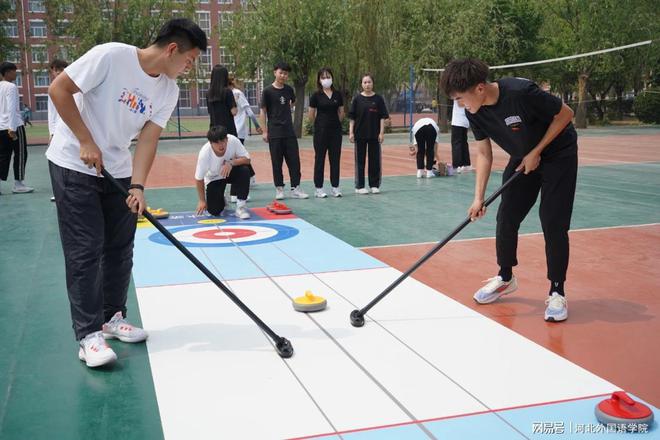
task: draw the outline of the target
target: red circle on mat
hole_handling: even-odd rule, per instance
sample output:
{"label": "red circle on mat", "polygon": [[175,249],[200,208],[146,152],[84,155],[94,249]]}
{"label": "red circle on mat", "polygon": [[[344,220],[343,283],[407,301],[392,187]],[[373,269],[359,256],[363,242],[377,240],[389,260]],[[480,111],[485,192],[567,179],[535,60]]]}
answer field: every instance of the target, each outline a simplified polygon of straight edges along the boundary
{"label": "red circle on mat", "polygon": [[193,234],[194,237],[202,239],[217,240],[225,240],[242,238],[251,236],[256,235],[255,231],[245,229],[227,228],[218,229],[204,230]]}

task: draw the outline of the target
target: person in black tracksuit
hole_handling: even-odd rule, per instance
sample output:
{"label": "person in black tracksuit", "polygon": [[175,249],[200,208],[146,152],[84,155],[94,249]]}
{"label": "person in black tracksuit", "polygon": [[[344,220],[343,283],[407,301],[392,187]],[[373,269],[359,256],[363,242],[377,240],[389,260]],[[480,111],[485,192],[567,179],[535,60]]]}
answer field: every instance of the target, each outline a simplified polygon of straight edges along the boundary
{"label": "person in black tracksuit", "polygon": [[296,100],[295,94],[292,88],[285,83],[288,79],[290,67],[287,63],[279,62],[274,67],[275,81],[263,91],[260,105],[261,109],[260,114],[263,140],[269,144],[274,184],[276,188],[276,199],[284,199],[284,180],[282,170],[283,161],[287,164],[291,181],[291,197],[305,199],[309,197],[299,188],[301,177],[300,160],[298,143],[294,130],[291,115],[291,110]]}
{"label": "person in black tracksuit", "polygon": [[319,70],[317,77],[317,91],[310,96],[309,105],[309,118],[314,124],[314,134],[313,141],[315,153],[314,172],[314,181],[316,189],[315,196],[323,199],[328,195],[323,191],[324,169],[326,153],[329,157],[330,169],[330,177],[332,188],[332,195],[339,198],[341,194],[339,189],[342,134],[341,120],[343,116],[343,98],[340,92],[336,91],[332,84],[333,76],[332,71],[326,67]]}
{"label": "person in black tracksuit", "polygon": [[497,260],[501,272],[474,295],[478,303],[488,303],[516,289],[517,283],[511,269],[517,265],[518,228],[541,193],[540,217],[545,240],[548,278],[551,282],[545,315],[546,321],[564,321],[568,315],[564,292],[564,286],[569,259],[569,230],[575,193],[578,164],[577,149],[577,133],[571,122],[573,111],[558,98],[543,91],[534,82],[519,78],[504,78],[492,83],[487,81],[488,66],[477,59],[455,60],[448,65],[441,80],[441,85],[447,94],[465,108],[478,146],[475,199],[469,210],[470,217],[474,219],[484,216],[483,199],[492,163],[491,138],[511,156],[502,176],[503,183],[518,170],[524,172],[503,193],[497,216],[496,242]]}
{"label": "person in black tracksuit", "polygon": [[353,99],[349,112],[350,123],[349,128],[349,140],[355,143],[355,186],[357,194],[367,194],[369,190],[365,189],[365,163],[367,155],[369,166],[368,175],[371,192],[375,194],[380,192],[382,168],[381,161],[381,144],[384,139],[384,124],[389,115],[383,98],[373,92],[373,78],[369,73],[362,76],[362,92]]}

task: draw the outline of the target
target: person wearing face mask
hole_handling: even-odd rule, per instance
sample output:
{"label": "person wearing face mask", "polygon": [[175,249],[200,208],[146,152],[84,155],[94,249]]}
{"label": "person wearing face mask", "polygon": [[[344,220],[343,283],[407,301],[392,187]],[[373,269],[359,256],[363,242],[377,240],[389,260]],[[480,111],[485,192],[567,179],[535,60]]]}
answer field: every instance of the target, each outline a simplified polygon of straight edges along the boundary
{"label": "person wearing face mask", "polygon": [[330,179],[332,187],[331,193],[335,197],[341,197],[342,193],[339,187],[340,173],[340,163],[342,136],[341,121],[344,115],[343,99],[341,94],[333,87],[333,75],[330,68],[324,67],[317,73],[317,91],[310,96],[309,105],[309,119],[314,125],[314,136],[313,141],[315,153],[314,173],[315,193],[316,198],[324,198],[328,196],[323,189],[325,157],[328,153],[330,167]]}
{"label": "person wearing face mask", "polygon": [[372,74],[363,74],[361,82],[362,92],[353,99],[349,113],[350,122],[349,127],[349,140],[355,143],[355,190],[357,194],[364,195],[370,193],[365,187],[365,162],[368,155],[368,177],[372,195],[380,193],[381,177],[381,144],[384,139],[385,120],[390,118],[383,98],[373,91],[374,82]]}

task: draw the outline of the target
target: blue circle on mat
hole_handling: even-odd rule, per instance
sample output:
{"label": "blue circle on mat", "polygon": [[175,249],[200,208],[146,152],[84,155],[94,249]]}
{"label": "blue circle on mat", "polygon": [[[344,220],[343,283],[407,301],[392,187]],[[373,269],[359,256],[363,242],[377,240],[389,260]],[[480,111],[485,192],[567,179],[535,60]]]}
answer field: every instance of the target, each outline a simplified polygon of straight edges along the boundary
{"label": "blue circle on mat", "polygon": [[[234,228],[238,228],[246,226],[257,226],[263,228],[269,228],[276,231],[276,235],[267,238],[259,239],[253,241],[231,242],[211,242],[207,243],[189,242],[183,240],[179,240],[185,247],[226,247],[255,245],[284,240],[293,237],[299,233],[298,229],[291,227],[278,224],[266,223],[251,223],[241,222],[239,223],[224,223],[218,227],[220,229],[224,227]],[[160,232],[155,232],[149,236],[149,240],[159,244],[173,246],[171,242]],[[214,225],[202,224],[177,227],[168,230],[173,234],[184,230],[199,229],[207,229]]]}

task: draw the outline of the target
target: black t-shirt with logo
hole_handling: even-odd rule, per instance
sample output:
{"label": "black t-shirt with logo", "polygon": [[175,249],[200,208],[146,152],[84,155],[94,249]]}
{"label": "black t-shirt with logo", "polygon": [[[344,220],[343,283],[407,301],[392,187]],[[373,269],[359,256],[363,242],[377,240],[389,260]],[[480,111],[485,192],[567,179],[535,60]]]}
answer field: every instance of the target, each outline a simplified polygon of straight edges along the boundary
{"label": "black t-shirt with logo", "polygon": [[368,139],[377,139],[380,132],[380,120],[390,118],[383,98],[377,94],[370,96],[365,96],[359,93],[353,100],[349,112],[349,118],[355,121],[354,126],[354,137],[361,140]]}
{"label": "black t-shirt with logo", "polygon": [[271,85],[264,89],[261,100],[260,107],[266,109],[267,118],[268,134],[271,139],[291,137],[295,137],[295,133],[293,127],[291,112],[291,107],[295,101],[295,94],[293,88],[285,84],[283,88],[279,89]]}
{"label": "black t-shirt with logo", "polygon": [[317,109],[317,112],[314,124],[315,131],[326,129],[341,129],[341,124],[338,113],[338,109],[343,106],[343,98],[341,93],[333,90],[330,98],[322,91],[318,91],[311,95],[309,101],[309,107]]}
{"label": "black t-shirt with logo", "polygon": [[[555,115],[560,112],[562,104],[561,99],[541,90],[534,82],[521,78],[504,78],[497,81],[499,88],[499,99],[494,105],[483,105],[474,115],[467,111],[466,115],[472,128],[476,140],[482,140],[488,137],[494,141],[515,159],[521,159],[533,149],[544,136]],[[569,156],[577,153],[577,132],[570,122],[564,129],[541,153],[542,158],[556,158]]]}

